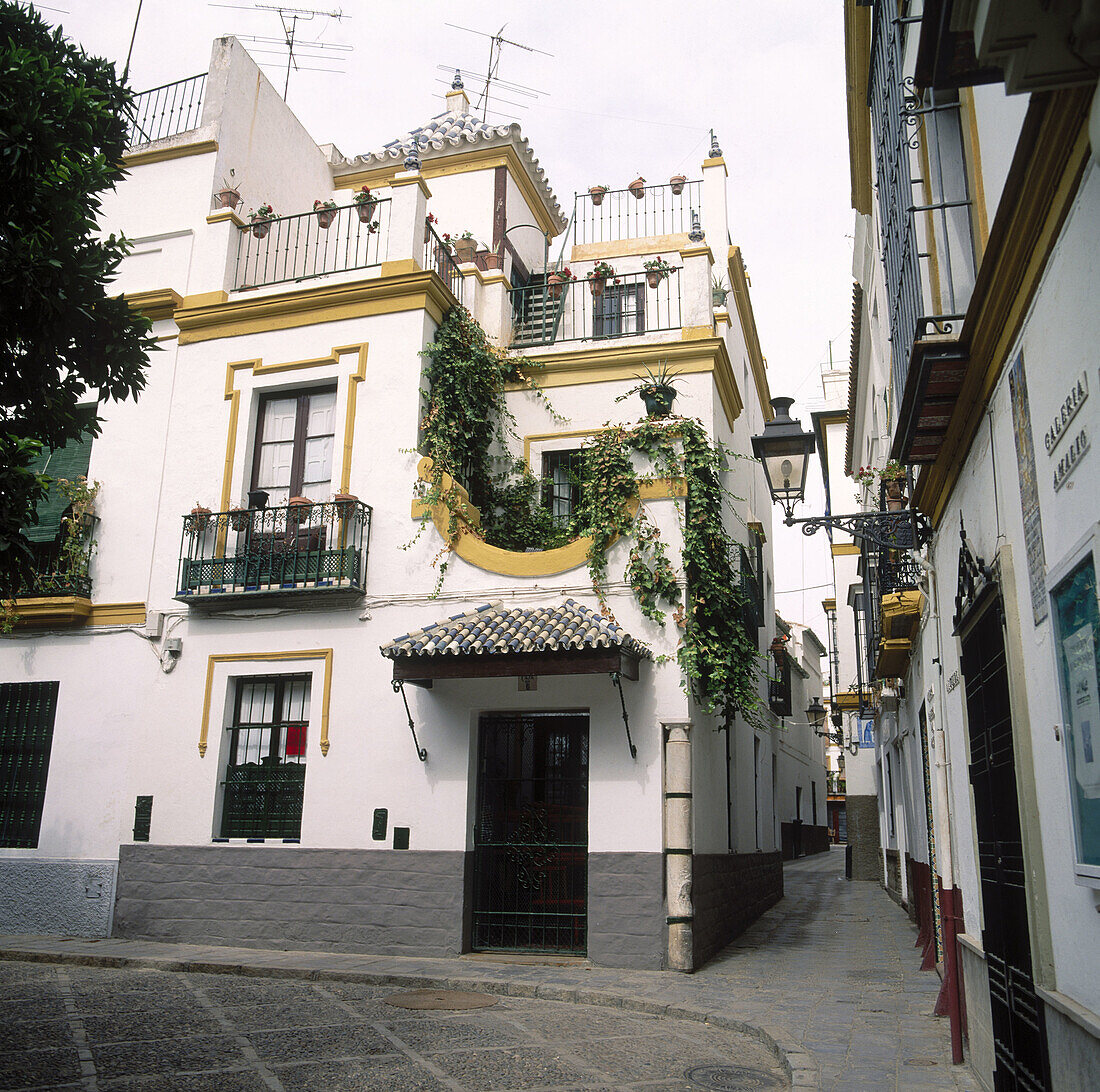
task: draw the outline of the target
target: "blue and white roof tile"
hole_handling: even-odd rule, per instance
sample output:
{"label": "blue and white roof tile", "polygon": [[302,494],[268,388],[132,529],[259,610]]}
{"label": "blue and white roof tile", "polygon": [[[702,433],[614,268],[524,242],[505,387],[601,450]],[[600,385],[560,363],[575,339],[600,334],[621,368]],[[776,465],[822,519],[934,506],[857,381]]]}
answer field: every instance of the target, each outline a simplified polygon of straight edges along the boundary
{"label": "blue and white roof tile", "polygon": [[615,623],[569,598],[559,606],[505,609],[500,602],[487,603],[475,609],[397,638],[380,647],[383,655],[392,659],[407,656],[482,655],[551,652],[601,648],[618,648],[640,658],[652,658],[649,650]]}

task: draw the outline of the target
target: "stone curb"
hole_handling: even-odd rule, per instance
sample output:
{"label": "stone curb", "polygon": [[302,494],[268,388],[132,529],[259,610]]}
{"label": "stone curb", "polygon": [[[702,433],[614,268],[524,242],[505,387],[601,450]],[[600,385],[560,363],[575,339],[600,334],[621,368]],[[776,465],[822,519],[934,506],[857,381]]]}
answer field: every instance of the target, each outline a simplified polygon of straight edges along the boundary
{"label": "stone curb", "polygon": [[510,981],[466,974],[460,977],[432,976],[423,974],[248,964],[242,962],[145,956],[133,956],[0,948],[0,960],[114,968],[133,968],[175,973],[202,973],[231,974],[261,978],[273,977],[320,981],[354,982],[368,985],[393,986],[423,989],[478,990],[493,994],[619,1008],[626,1011],[703,1023],[744,1034],[760,1042],[776,1057],[796,1090],[820,1089],[820,1071],[816,1059],[785,1029],[775,1025],[757,1025],[687,1004],[664,1004],[648,998],[626,997],[611,990],[514,980]]}

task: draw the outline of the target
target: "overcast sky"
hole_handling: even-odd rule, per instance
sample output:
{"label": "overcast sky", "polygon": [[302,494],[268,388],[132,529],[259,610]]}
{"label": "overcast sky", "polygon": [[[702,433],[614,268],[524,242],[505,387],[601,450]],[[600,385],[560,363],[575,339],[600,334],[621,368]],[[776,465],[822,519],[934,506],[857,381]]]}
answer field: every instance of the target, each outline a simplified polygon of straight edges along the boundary
{"label": "overcast sky", "polygon": [[[289,0],[346,15],[342,20],[319,17],[298,24],[299,41],[352,49],[310,50],[323,59],[302,60],[303,67],[341,69],[292,73],[287,102],[319,143],[333,142],[348,157],[372,150],[443,110],[442,96],[450,76],[438,67],[485,71],[489,39],[449,27],[447,22],[506,37],[543,53],[505,45],[497,76],[542,92],[536,100],[501,87],[498,95],[529,108],[498,104],[509,116],[490,115],[489,121],[518,120],[568,216],[574,192],[600,182],[621,188],[639,174],[654,183],[678,172],[698,178],[713,126],[728,164],[731,234],[742,249],[752,282],[752,298],[773,395],[795,396],[795,411],[809,427],[808,406],[821,399],[819,371],[829,352],[846,359],[850,332],[852,216],[848,182],[841,0],[604,0],[598,3],[573,0],[447,0]],[[138,91],[206,71],[213,37],[235,33],[281,90],[286,71],[277,45],[248,39],[282,37],[280,18],[273,10],[201,0],[144,0],[130,66],[131,85]],[[808,623],[825,639],[821,584],[829,579],[825,539],[777,529],[776,578],[779,610],[791,620]],[[125,62],[139,0],[52,0],[38,9],[92,52]]]}

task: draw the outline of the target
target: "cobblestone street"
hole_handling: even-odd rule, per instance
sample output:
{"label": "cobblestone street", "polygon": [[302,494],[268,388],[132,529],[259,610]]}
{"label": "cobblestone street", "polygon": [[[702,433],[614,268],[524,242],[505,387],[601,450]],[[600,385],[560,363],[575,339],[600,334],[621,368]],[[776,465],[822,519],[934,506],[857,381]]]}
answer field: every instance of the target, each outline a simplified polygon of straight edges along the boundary
{"label": "cobblestone street", "polygon": [[[930,1015],[940,983],[934,972],[919,973],[914,928],[877,885],[842,880],[843,853],[835,851],[786,866],[786,898],[707,967],[695,975],[607,970],[578,963],[559,965],[491,962],[479,957],[448,960],[262,951],[108,940],[0,937],[0,1088],[199,1090],[363,1090],[627,1090],[686,1092],[697,1088],[978,1089],[970,1068],[950,1066],[947,1022]],[[387,1005],[383,999],[403,989],[482,990],[496,999],[490,1007],[464,1011],[411,1011]]]}

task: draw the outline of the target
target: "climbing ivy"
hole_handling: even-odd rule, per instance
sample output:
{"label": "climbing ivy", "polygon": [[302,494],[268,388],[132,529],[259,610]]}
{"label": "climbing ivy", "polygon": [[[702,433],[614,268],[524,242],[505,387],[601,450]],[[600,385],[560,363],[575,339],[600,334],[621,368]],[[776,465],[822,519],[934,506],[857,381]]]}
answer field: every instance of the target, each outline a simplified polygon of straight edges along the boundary
{"label": "climbing ivy", "polygon": [[[582,446],[579,472],[580,503],[567,525],[553,519],[543,493],[544,485],[523,461],[507,456],[507,441],[516,423],[505,402],[506,385],[520,381],[544,398],[532,374],[537,365],[495,347],[465,308],[454,308],[446,317],[427,349],[421,452],[432,459],[432,473],[422,498],[430,507],[443,502],[451,511],[444,556],[457,532],[463,501],[454,486],[444,487],[445,475],[462,482],[481,516],[480,533],[488,543],[512,550],[555,548],[581,535],[591,537],[587,560],[593,587],[605,614],[611,614],[606,598],[608,551],[619,537],[630,543],[625,576],[644,615],[664,626],[669,612],[682,633],[676,657],[688,690],[704,710],[727,719],[736,711],[754,724],[764,718],[758,685],[764,669],[756,643],[741,623],[744,593],[732,559],[735,546],[723,522],[731,496],[721,481],[733,453],[708,437],[699,421],[680,417],[647,418],[631,426],[608,425]],[[633,465],[635,455],[649,461],[656,477],[686,482],[686,496],[681,515],[686,598],[661,533],[638,501],[639,479]],[[440,584],[446,572],[447,560],[440,560]]]}

